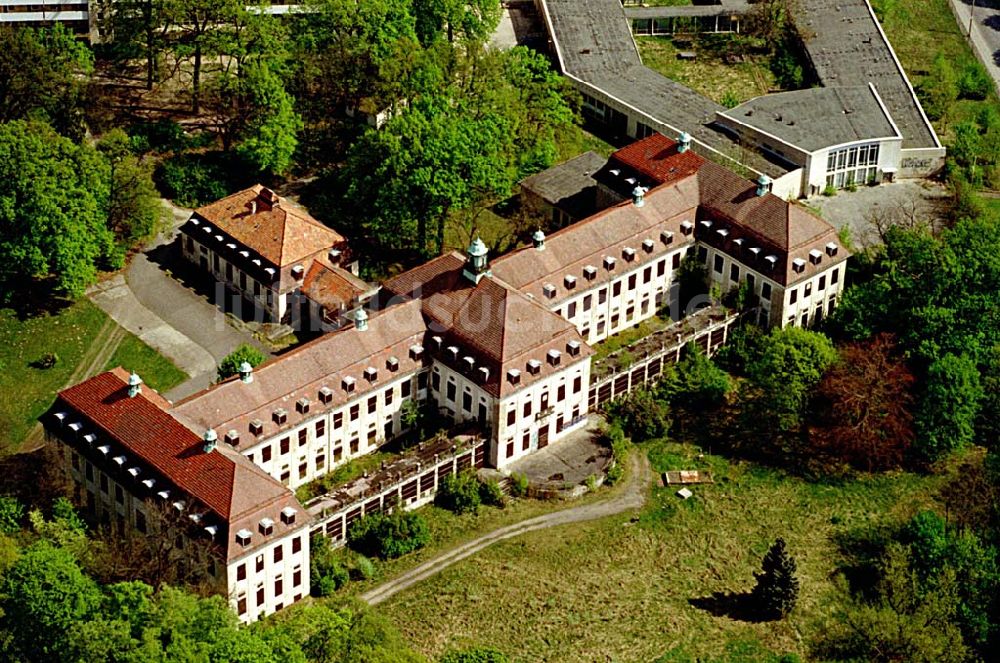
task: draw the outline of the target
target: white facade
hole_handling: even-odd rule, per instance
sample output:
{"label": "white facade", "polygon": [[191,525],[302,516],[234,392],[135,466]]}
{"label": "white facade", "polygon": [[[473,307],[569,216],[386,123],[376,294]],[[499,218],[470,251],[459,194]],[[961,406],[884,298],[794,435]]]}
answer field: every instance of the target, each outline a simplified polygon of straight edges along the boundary
{"label": "white facade", "polygon": [[[292,533],[275,539],[262,547],[256,547],[246,555],[230,561],[226,570],[226,581],[230,603],[242,622],[249,623],[271,614],[309,595],[310,589],[310,547],[309,532],[307,528],[300,528]],[[254,538],[265,537],[267,521],[261,521],[250,535],[248,546],[254,545]]]}

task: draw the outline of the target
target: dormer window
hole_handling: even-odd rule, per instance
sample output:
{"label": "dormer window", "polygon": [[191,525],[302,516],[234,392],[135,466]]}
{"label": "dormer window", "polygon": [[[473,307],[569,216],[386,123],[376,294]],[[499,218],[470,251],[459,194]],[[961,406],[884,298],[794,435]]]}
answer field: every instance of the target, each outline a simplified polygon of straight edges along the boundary
{"label": "dormer window", "polygon": [[345,392],[350,393],[354,392],[356,384],[356,381],[353,377],[347,376],[342,379],[342,387]]}
{"label": "dormer window", "polygon": [[552,349],[547,352],[547,357],[548,363],[552,366],[558,366],[561,362],[561,352],[554,349]]}
{"label": "dormer window", "polygon": [[207,225],[202,228],[204,232],[209,233],[209,234],[213,232],[213,230],[211,226]]}
{"label": "dormer window", "polygon": [[269,518],[264,518],[259,521],[259,530],[262,535],[267,536],[273,533],[274,521]]}
{"label": "dormer window", "polygon": [[158,492],[157,496],[165,501],[169,499],[170,493],[169,489],[165,489]]}
{"label": "dormer window", "polygon": [[122,455],[121,455],[114,457],[113,460],[118,466],[123,466],[126,461],[126,456]]}
{"label": "dormer window", "polygon": [[300,264],[292,267],[291,272],[292,276],[297,280],[302,280],[304,276],[304,267]]}
{"label": "dormer window", "polygon": [[211,525],[204,528],[204,531],[208,534],[210,538],[214,538],[218,532],[218,525]]}
{"label": "dormer window", "polygon": [[128,469],[128,474],[135,478],[141,473],[141,469],[138,467],[132,467]]}
{"label": "dormer window", "polygon": [[541,362],[534,359],[532,359],[527,362],[527,371],[532,375],[538,375],[540,371],[541,367]]}
{"label": "dormer window", "polygon": [[78,434],[82,428],[82,422],[74,422],[69,425],[69,429],[75,434]]}
{"label": "dormer window", "polygon": [[694,225],[689,221],[684,221],[680,223],[681,232],[685,235],[690,235],[693,231]]}
{"label": "dormer window", "polygon": [[142,483],[144,487],[151,490],[155,484],[155,479],[151,478],[150,478],[143,480]]}
{"label": "dormer window", "polygon": [[324,386],[319,389],[319,395],[318,397],[321,403],[328,404],[332,401],[333,393],[331,389],[325,386]]}
{"label": "dormer window", "polygon": [[447,356],[453,361],[457,361],[459,353],[459,348],[456,346],[449,346],[447,349]]}
{"label": "dormer window", "polygon": [[572,340],[566,344],[567,353],[572,356],[578,356],[580,353],[581,345],[578,341]]}
{"label": "dormer window", "polygon": [[806,261],[800,258],[793,259],[793,269],[796,273],[800,273],[804,272],[806,265]]}
{"label": "dormer window", "polygon": [[172,503],[174,509],[179,512],[183,512],[186,506],[185,502],[183,500],[179,500]]}
{"label": "dormer window", "polygon": [[263,429],[263,423],[260,419],[255,419],[250,422],[249,427],[251,434],[258,436],[262,435]]}
{"label": "dormer window", "polygon": [[635,257],[636,252],[634,248],[629,247],[625,247],[622,251],[622,256],[626,261],[631,262]]}
{"label": "dormer window", "polygon": [[241,529],[236,532],[235,539],[236,537],[236,542],[245,547],[249,544],[251,540],[252,534],[249,530],[245,529]]}
{"label": "dormer window", "polygon": [[97,438],[96,434],[92,433],[88,433],[83,436],[83,441],[91,446],[95,443]]}
{"label": "dormer window", "polygon": [[102,455],[106,456],[110,454],[111,448],[109,445],[103,445],[99,447],[98,446],[98,450]]}
{"label": "dormer window", "polygon": [[378,375],[378,370],[372,366],[368,366],[364,371],[364,375],[365,379],[372,383],[377,381]]}
{"label": "dormer window", "polygon": [[663,244],[668,245],[673,242],[674,234],[672,231],[662,231],[660,234],[660,240]]}
{"label": "dormer window", "polygon": [[409,354],[410,358],[414,360],[418,360],[422,357],[424,350],[423,346],[416,344],[409,347]]}
{"label": "dormer window", "polygon": [[386,367],[390,372],[394,372],[398,370],[399,366],[399,362],[397,358],[391,355],[386,361]]}
{"label": "dormer window", "polygon": [[773,269],[777,262],[777,256],[773,255],[769,255],[765,257],[765,261],[769,269]]}
{"label": "dormer window", "polygon": [[822,252],[818,250],[814,249],[809,251],[809,260],[812,264],[817,265],[821,263],[822,259]]}
{"label": "dormer window", "polygon": [[238,246],[234,243],[227,243],[226,246],[227,249],[231,250],[235,250],[237,247]]}
{"label": "dormer window", "polygon": [[286,507],[281,510],[281,520],[284,524],[289,525],[293,524],[295,521],[297,512],[294,508]]}
{"label": "dormer window", "polygon": [[594,280],[597,276],[598,271],[597,268],[591,265],[586,265],[583,270],[584,277],[588,280]]}
{"label": "dormer window", "polygon": [[652,253],[655,246],[655,243],[650,239],[644,239],[642,243],[643,250],[647,253]]}
{"label": "dormer window", "polygon": [[272,417],[274,422],[278,425],[283,425],[287,420],[287,412],[284,408],[279,408],[273,411]]}
{"label": "dormer window", "polygon": [[828,256],[833,257],[837,255],[839,247],[836,243],[831,242],[831,243],[826,244],[825,249]]}
{"label": "dormer window", "polygon": [[742,246],[745,242],[745,238],[737,238],[733,240],[732,240],[734,245],[738,247],[742,247]]}
{"label": "dormer window", "polygon": [[58,425],[61,427],[64,425],[66,420],[68,416],[66,412],[58,412],[53,415]]}
{"label": "dormer window", "polygon": [[569,275],[564,276],[564,284],[566,288],[571,290],[575,288],[577,280],[575,276]]}
{"label": "dormer window", "polygon": [[760,253],[761,253],[761,248],[757,247],[749,247],[749,252],[754,258],[758,258]]}
{"label": "dormer window", "polygon": [[512,385],[516,385],[520,383],[520,371],[517,369],[509,369],[507,375],[508,380]]}
{"label": "dormer window", "polygon": [[700,223],[701,226],[707,230],[708,229],[714,224],[711,220],[702,220]]}
{"label": "dormer window", "polygon": [[489,376],[490,372],[489,368],[485,366],[478,367],[478,373],[482,382],[485,383],[489,380]]}
{"label": "dormer window", "polygon": [[431,339],[433,345],[436,350],[440,350],[443,345],[443,340],[441,336],[433,336]]}
{"label": "dormer window", "polygon": [[605,256],[604,261],[603,261],[605,269],[609,271],[613,271],[615,267],[616,261],[614,257],[609,256]]}
{"label": "dormer window", "polygon": [[720,237],[724,239],[730,234],[728,229],[723,228],[719,228],[715,231]]}
{"label": "dormer window", "polygon": [[472,371],[475,365],[475,359],[471,356],[465,356],[462,361],[466,370]]}
{"label": "dormer window", "polygon": [[548,283],[543,286],[543,291],[544,295],[548,298],[554,298],[557,292],[556,287],[552,284]]}
{"label": "dormer window", "polygon": [[217,242],[222,242],[224,238],[222,235],[215,235],[215,238]]}
{"label": "dormer window", "polygon": [[227,432],[225,436],[225,440],[229,445],[233,446],[237,446],[239,443],[239,435],[238,430],[232,429]]}
{"label": "dormer window", "polygon": [[310,402],[308,398],[303,397],[299,399],[296,403],[296,409],[299,414],[308,414],[310,407]]}

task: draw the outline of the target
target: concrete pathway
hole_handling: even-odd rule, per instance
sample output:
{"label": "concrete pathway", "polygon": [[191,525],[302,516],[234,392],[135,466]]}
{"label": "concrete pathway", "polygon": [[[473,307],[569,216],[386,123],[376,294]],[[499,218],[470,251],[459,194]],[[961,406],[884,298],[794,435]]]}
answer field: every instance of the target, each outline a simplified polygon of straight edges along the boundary
{"label": "concrete pathway", "polygon": [[496,543],[529,532],[574,523],[598,519],[640,508],[646,500],[651,472],[648,460],[642,450],[634,449],[630,457],[628,478],[621,493],[610,499],[554,512],[503,527],[440,555],[361,595],[360,599],[372,605],[377,605],[399,592],[420,582]]}
{"label": "concrete pathway", "polygon": [[961,31],[971,43],[974,51],[993,79],[997,93],[1000,94],[1000,2],[993,0],[950,0],[950,4]]}

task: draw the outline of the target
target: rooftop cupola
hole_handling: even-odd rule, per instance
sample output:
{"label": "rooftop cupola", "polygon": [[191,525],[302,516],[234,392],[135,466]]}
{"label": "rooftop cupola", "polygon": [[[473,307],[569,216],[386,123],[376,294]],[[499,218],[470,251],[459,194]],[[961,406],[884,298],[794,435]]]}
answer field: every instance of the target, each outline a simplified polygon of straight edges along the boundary
{"label": "rooftop cupola", "polygon": [[545,235],[541,229],[537,229],[532,235],[532,242],[535,249],[540,251],[545,249]]}
{"label": "rooftop cupola", "polygon": [[129,377],[128,382],[128,394],[131,399],[141,393],[141,386],[143,382],[141,378],[134,372],[132,372]]}
{"label": "rooftop cupola", "polygon": [[368,313],[362,308],[358,308],[354,315],[355,328],[359,331],[367,331],[368,327]]}
{"label": "rooftop cupola", "polygon": [[681,132],[677,139],[678,147],[678,152],[683,153],[689,150],[691,146],[691,136],[686,132]]}
{"label": "rooftop cupola", "polygon": [[645,193],[649,190],[647,189],[649,188],[638,185],[632,191],[633,202],[636,207],[643,207],[645,203],[644,198]]}
{"label": "rooftop cupola", "polygon": [[238,370],[241,382],[245,384],[249,384],[253,382],[253,367],[249,362],[244,361],[239,365]]}
{"label": "rooftop cupola", "polygon": [[478,284],[483,277],[490,274],[487,256],[489,251],[484,243],[478,235],[471,244],[468,250],[468,256],[465,267],[463,271],[463,275],[474,283]]}
{"label": "rooftop cupola", "polygon": [[210,453],[214,451],[217,445],[218,438],[214,429],[207,429],[203,436],[203,451],[206,453]]}
{"label": "rooftop cupola", "polygon": [[769,192],[772,181],[770,177],[765,174],[761,174],[757,181],[757,185],[756,196],[763,196]]}

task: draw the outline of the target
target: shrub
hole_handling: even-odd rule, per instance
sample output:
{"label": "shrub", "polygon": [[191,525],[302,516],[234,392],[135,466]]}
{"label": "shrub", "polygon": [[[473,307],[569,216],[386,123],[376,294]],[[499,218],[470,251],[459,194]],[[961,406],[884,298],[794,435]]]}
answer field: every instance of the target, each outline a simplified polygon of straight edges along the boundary
{"label": "shrub", "polygon": [[721,101],[721,105],[727,108],[734,108],[740,104],[740,100],[737,94],[731,90],[727,90],[723,95]]}
{"label": "shrub", "polygon": [[508,657],[498,650],[488,647],[480,647],[476,648],[447,653],[440,658],[438,663],[509,663]]}
{"label": "shrub", "polygon": [[377,573],[376,565],[367,557],[360,555],[355,560],[353,569],[357,578],[363,580],[368,580],[374,578]]}
{"label": "shrub", "polygon": [[528,491],[529,483],[527,476],[522,473],[512,473],[510,476],[510,489],[512,494],[517,497],[522,497],[526,495]]}
{"label": "shrub", "polygon": [[721,369],[696,345],[690,343],[685,346],[682,359],[673,371],[661,381],[660,393],[672,403],[689,408],[702,409],[716,406],[723,402],[731,387],[729,376]]}
{"label": "shrub", "polygon": [[365,516],[348,530],[348,543],[355,550],[367,556],[374,556],[384,559],[393,559],[423,547],[430,541],[430,530],[425,520],[418,514],[398,510],[390,514],[376,513]]}
{"label": "shrub", "polygon": [[982,100],[986,99],[989,94],[992,84],[991,78],[986,70],[979,61],[972,59],[967,62],[960,75],[958,85],[960,97],[965,99]]}
{"label": "shrub", "polygon": [[479,494],[481,503],[491,506],[502,508],[506,506],[506,498],[499,484],[496,480],[481,481],[479,487]]}
{"label": "shrub", "polygon": [[614,484],[624,476],[624,463],[630,451],[630,444],[621,427],[617,424],[612,424],[605,433],[604,437],[611,449],[614,464],[608,470],[606,476],[606,481],[609,486]]}
{"label": "shrub", "polygon": [[597,477],[593,474],[591,474],[586,477],[585,482],[588,491],[592,492],[597,489]]}
{"label": "shrub", "polygon": [[457,514],[468,513],[476,513],[481,503],[480,482],[473,471],[466,471],[449,476],[440,484],[438,492],[434,503]]}
{"label": "shrub", "polygon": [[348,571],[341,563],[327,538],[320,535],[312,538],[310,546],[310,567],[311,595],[318,597],[329,596],[346,584],[349,579]]}
{"label": "shrub", "polygon": [[0,533],[5,534],[12,534],[19,531],[25,514],[25,508],[15,497],[9,496],[0,496]]}
{"label": "shrub", "polygon": [[830,197],[837,195],[837,190],[835,186],[831,184],[829,184],[824,187],[822,194],[823,196]]}
{"label": "shrub", "polygon": [[217,369],[217,375],[219,382],[229,377],[238,374],[240,365],[245,361],[255,368],[266,360],[266,355],[254,346],[245,343],[240,345],[232,352],[221,360]]}
{"label": "shrub", "polygon": [[670,426],[669,410],[665,404],[656,399],[652,392],[646,389],[637,389],[623,399],[615,401],[612,408],[613,414],[621,421],[621,425],[631,436],[635,441],[640,442],[665,436]]}

